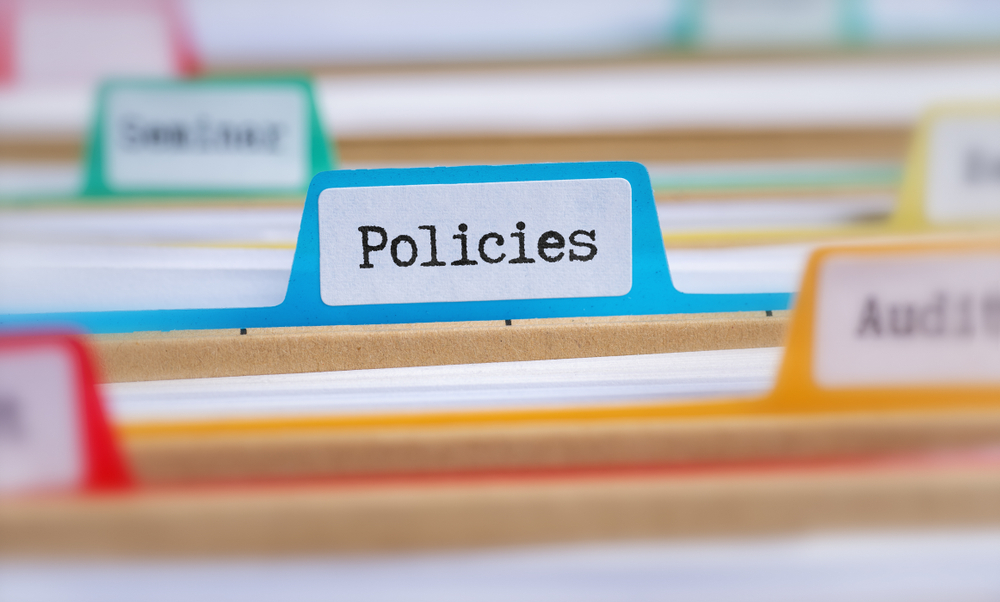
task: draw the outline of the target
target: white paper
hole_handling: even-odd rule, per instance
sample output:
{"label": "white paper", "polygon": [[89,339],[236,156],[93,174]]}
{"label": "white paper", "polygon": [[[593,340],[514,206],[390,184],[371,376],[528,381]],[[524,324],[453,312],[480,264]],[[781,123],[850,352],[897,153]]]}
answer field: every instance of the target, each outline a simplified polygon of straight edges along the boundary
{"label": "white paper", "polygon": [[748,400],[771,388],[781,355],[781,348],[758,348],[625,356],[393,368],[298,374],[210,378],[106,384],[113,419],[120,424],[141,422],[346,415],[364,413],[490,410],[663,402],[674,400],[709,399],[724,396],[746,396]]}
{"label": "white paper", "polygon": [[805,267],[812,252],[819,245],[813,244],[795,244],[791,245],[758,245],[747,247],[733,247],[678,249],[667,249],[667,258],[671,281],[676,289],[682,292],[695,294],[796,292],[799,288]]}
{"label": "white paper", "polygon": [[261,249],[163,246],[89,245],[29,245],[0,243],[0,313],[36,313],[40,312],[261,307],[277,305],[285,298],[294,251],[290,249]]}
{"label": "white paper", "polygon": [[661,230],[665,235],[694,232],[749,232],[765,230],[790,230],[812,228],[832,228],[870,223],[889,219],[895,200],[891,194],[870,194],[823,199],[808,195],[798,198],[776,198],[750,199],[738,196],[722,199],[701,199],[689,201],[669,201],[656,203]]}
{"label": "white paper", "polygon": [[915,387],[939,385],[979,386],[1000,384],[1000,254],[925,253],[890,256],[847,255],[828,258],[822,265],[818,281],[813,366],[816,382],[827,388],[874,387]]}
{"label": "white paper", "polygon": [[622,178],[335,188],[324,190],[319,198],[320,275],[322,300],[328,305],[345,305],[619,296],[628,293],[632,285],[632,242],[631,185]]}

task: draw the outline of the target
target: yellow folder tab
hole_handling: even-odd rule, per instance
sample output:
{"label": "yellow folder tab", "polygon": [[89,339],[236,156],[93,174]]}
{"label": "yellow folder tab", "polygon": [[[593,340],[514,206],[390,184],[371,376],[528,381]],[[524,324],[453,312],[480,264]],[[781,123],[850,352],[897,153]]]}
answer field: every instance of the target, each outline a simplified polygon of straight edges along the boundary
{"label": "yellow folder tab", "polygon": [[929,111],[916,131],[908,155],[897,208],[891,219],[893,229],[912,231],[934,227],[969,227],[1000,223],[1000,111],[1000,101],[991,103],[942,106]]}
{"label": "yellow folder tab", "polygon": [[915,130],[907,156],[895,207],[887,219],[860,219],[854,223],[825,226],[815,224],[808,227],[784,226],[764,227],[757,229],[741,228],[671,231],[665,227],[664,240],[667,247],[702,246],[848,239],[929,232],[996,228],[1000,223],[1000,152],[1000,102],[989,103],[941,105],[926,112]]}
{"label": "yellow folder tab", "polygon": [[679,406],[672,410],[685,415],[750,411],[765,414],[876,412],[899,410],[939,410],[1000,409],[1000,236],[974,239],[930,239],[830,247],[817,250],[810,259],[789,329],[789,336],[774,390],[762,400],[744,406],[729,403]]}
{"label": "yellow folder tab", "polygon": [[774,412],[822,412],[912,409],[956,409],[987,406],[1000,408],[1000,237],[971,241],[945,241],[819,249],[811,259],[791,325],[787,347],[775,390],[764,403]]}

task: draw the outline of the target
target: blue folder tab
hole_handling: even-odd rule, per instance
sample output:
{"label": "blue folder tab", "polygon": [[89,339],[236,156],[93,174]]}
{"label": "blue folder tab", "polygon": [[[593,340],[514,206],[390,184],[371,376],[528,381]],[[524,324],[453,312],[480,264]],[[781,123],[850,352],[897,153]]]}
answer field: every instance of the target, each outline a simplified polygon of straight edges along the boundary
{"label": "blue folder tab", "polygon": [[[325,171],[315,176],[309,186],[287,291],[281,304],[270,307],[23,314],[0,316],[0,326],[34,323],[70,323],[95,333],[462,321],[775,310],[788,308],[792,296],[787,293],[749,294],[684,294],[673,287],[663,246],[649,177],[644,165],[630,162],[582,163]],[[573,225],[540,233],[545,224],[505,221],[487,234],[477,231],[477,216],[506,211],[503,183],[525,183],[508,186],[514,209],[571,225],[578,190],[612,190],[632,196],[620,210],[608,212],[595,196],[588,207],[611,222],[631,210],[631,232],[618,232],[619,240],[630,240],[630,249],[606,249],[603,227],[581,221],[579,230],[569,233]],[[378,279],[433,274],[439,284],[431,293],[445,299],[453,288],[457,299],[490,294],[489,289],[521,259],[526,274],[540,274],[516,279],[522,298],[505,299],[345,304],[382,286],[395,301],[408,296],[406,289]],[[427,255],[430,226],[418,220],[409,224],[409,234],[373,223],[380,215],[390,222],[395,218],[389,197],[405,200],[405,211],[430,212],[436,202],[452,214],[443,217],[437,235],[440,257]],[[600,260],[630,262],[631,274],[605,270],[614,284],[575,280],[571,270],[594,270],[598,262],[587,263],[601,244]],[[337,264],[351,269],[350,278],[369,278],[351,283],[347,296],[335,269],[321,266],[321,246],[329,258],[336,243],[354,250]],[[617,293],[604,296],[537,297],[554,282],[565,282],[573,290],[608,290]],[[353,223],[361,218],[352,204],[366,205],[371,224]],[[454,278],[473,278],[478,284],[470,288],[447,284]],[[533,190],[550,190],[563,196],[531,197]],[[562,201],[570,209],[546,213]],[[341,234],[329,234],[329,223],[341,228]],[[428,203],[410,202],[403,192]],[[455,215],[467,217],[460,225]]]}

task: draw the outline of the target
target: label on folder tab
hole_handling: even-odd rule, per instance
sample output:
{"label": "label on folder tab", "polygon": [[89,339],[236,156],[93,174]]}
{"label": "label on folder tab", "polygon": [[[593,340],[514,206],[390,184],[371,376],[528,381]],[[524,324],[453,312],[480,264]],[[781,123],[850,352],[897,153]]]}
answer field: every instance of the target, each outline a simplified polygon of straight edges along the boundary
{"label": "label on folder tab", "polygon": [[0,335],[0,496],[30,493],[116,487],[127,485],[129,478],[104,415],[91,364],[85,354],[82,341],[71,334]]}
{"label": "label on folder tab", "polygon": [[1000,221],[1000,103],[943,105],[930,110],[921,121],[913,138],[900,191],[900,200],[892,220],[898,230],[919,230],[938,227],[990,227]]}
{"label": "label on folder tab", "polygon": [[924,252],[901,254],[865,255],[846,252],[826,259],[818,273],[815,322],[814,373],[818,385],[834,388],[971,384],[1000,385],[1000,253]]}
{"label": "label on folder tab", "polygon": [[710,48],[772,48],[795,47],[824,47],[835,46],[848,36],[844,0],[688,0],[693,6],[694,30],[699,45]]}
{"label": "label on folder tab", "polygon": [[348,305],[618,296],[627,294],[632,286],[632,188],[624,178],[333,188],[324,189],[319,196],[320,282],[322,301],[329,306]]}
{"label": "label on folder tab", "polygon": [[81,480],[84,468],[81,437],[78,428],[80,418],[76,401],[77,393],[72,361],[62,349],[51,347],[0,349],[0,492],[13,492],[30,489],[71,487]]}
{"label": "label on folder tab", "polygon": [[87,194],[178,194],[304,191],[315,173],[331,168],[328,149],[315,109],[310,83],[305,80],[219,80],[181,81],[120,81],[107,84],[101,92],[97,119],[90,138]]}
{"label": "label on folder tab", "polygon": [[107,175],[110,185],[120,188],[168,188],[177,187],[232,188],[247,186],[274,188],[301,186],[311,174],[306,173],[306,101],[296,90],[263,88],[232,90],[120,90],[109,96],[105,124]]}
{"label": "label on folder tab", "polygon": [[1000,219],[1000,114],[994,116],[964,117],[955,116],[941,119],[934,124],[930,133],[926,196],[928,219],[933,223],[967,222],[982,218]]}

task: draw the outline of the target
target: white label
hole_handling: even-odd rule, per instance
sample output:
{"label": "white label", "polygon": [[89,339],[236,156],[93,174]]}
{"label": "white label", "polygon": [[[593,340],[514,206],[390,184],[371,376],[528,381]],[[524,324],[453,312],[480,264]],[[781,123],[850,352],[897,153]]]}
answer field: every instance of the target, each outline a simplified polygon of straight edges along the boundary
{"label": "white label", "polygon": [[423,185],[325,189],[319,197],[321,296],[326,305],[348,305],[616,296],[627,294],[632,287],[632,201],[629,181],[619,178]]}
{"label": "white label", "polygon": [[704,0],[701,18],[700,44],[709,47],[769,47],[833,45],[838,42],[840,27],[840,8],[838,0]]}
{"label": "white label", "polygon": [[1000,118],[953,118],[943,119],[934,124],[929,140],[926,191],[926,210],[929,221],[936,224],[971,222],[983,219],[1000,219]]}
{"label": "white label", "polygon": [[232,85],[207,88],[152,88],[114,90],[108,95],[104,125],[106,180],[112,189],[208,190],[297,188],[305,185],[309,176],[307,138],[307,102],[301,90],[289,87]]}
{"label": "white label", "polygon": [[30,491],[73,488],[82,482],[84,467],[74,365],[67,353],[59,348],[34,347],[26,349],[0,349],[0,495]]}
{"label": "white label", "polygon": [[1000,385],[1000,254],[966,254],[938,252],[891,256],[852,255],[832,257],[824,262],[818,279],[813,365],[816,383],[829,388],[947,385]]}

